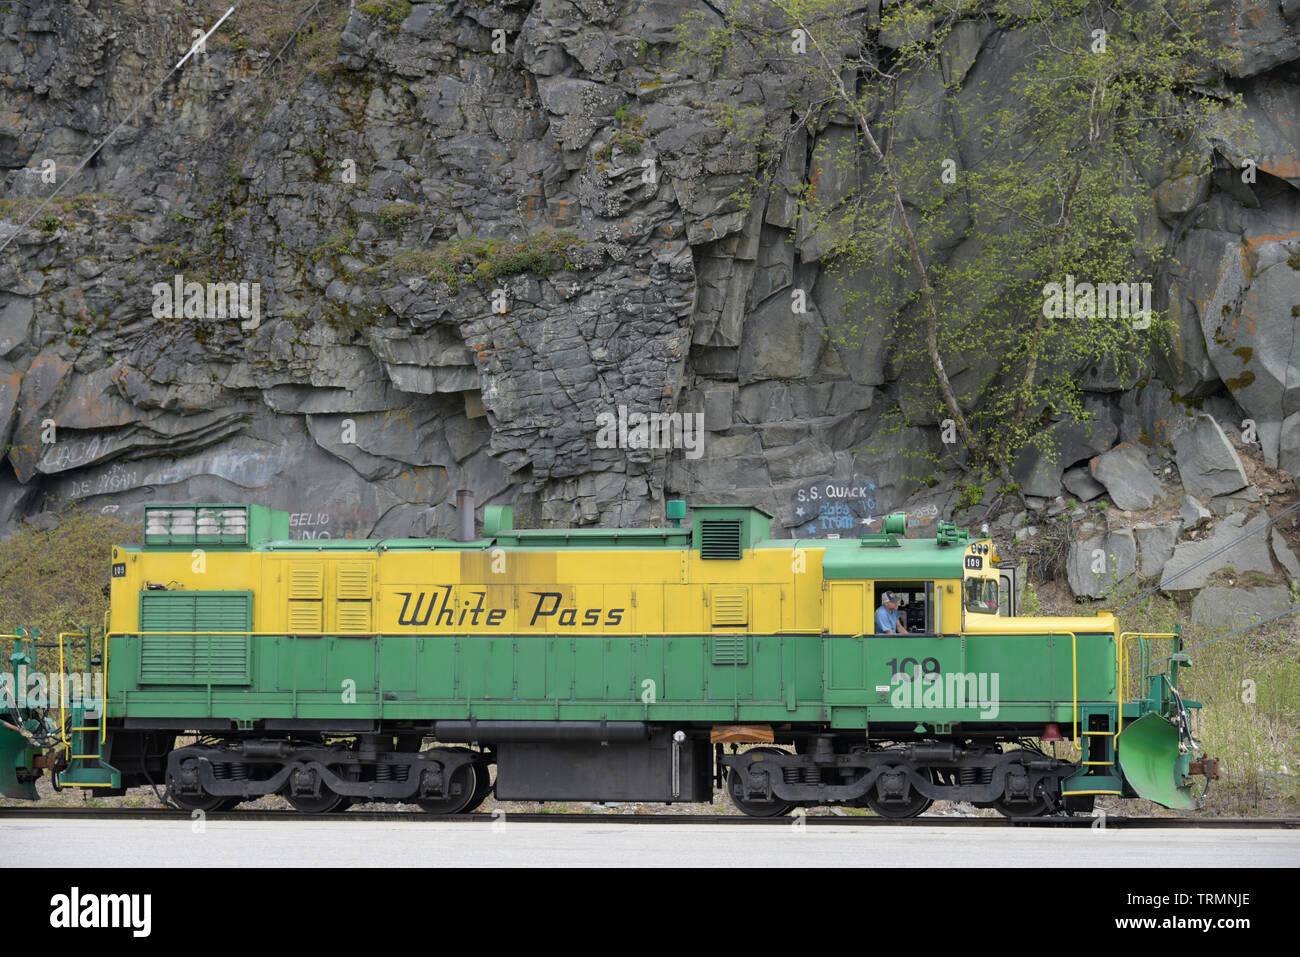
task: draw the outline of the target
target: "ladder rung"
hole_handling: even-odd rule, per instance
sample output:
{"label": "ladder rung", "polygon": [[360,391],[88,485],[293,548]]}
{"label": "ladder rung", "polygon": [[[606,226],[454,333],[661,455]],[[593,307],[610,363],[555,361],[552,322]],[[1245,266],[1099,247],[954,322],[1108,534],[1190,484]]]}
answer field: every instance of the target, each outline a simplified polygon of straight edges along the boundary
{"label": "ladder rung", "polygon": [[1081,731],[1080,734],[1088,736],[1114,736],[1117,732],[1103,731]]}
{"label": "ladder rung", "polygon": [[1097,762],[1085,761],[1080,764],[1087,766],[1113,766],[1115,762],[1113,761],[1099,761]]}
{"label": "ladder rung", "polygon": [[60,787],[85,787],[89,788],[104,787],[113,787],[112,781],[91,783],[80,782],[76,783],[60,781]]}
{"label": "ladder rung", "polygon": [[102,758],[102,754],[74,754],[69,756],[70,759],[98,759]]}
{"label": "ladder rung", "polygon": [[97,726],[83,726],[79,727],[74,727],[69,730],[76,731],[99,731],[101,727]]}
{"label": "ladder rung", "polygon": [[1087,790],[1085,791],[1062,791],[1062,796],[1095,795],[1121,795],[1122,792],[1115,790]]}

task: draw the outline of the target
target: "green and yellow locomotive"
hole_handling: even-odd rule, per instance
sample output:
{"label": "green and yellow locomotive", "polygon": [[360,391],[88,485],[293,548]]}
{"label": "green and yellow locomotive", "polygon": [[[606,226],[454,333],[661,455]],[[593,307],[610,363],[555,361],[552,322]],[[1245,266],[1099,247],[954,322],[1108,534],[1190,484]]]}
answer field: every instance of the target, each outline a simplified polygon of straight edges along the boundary
{"label": "green and yellow locomotive", "polygon": [[[937,799],[966,801],[1014,816],[1090,809],[1095,795],[1140,796],[1174,807],[1196,807],[1192,774],[1214,772],[1191,735],[1190,708],[1176,690],[1182,657],[1177,636],[1123,635],[1113,617],[1016,617],[1014,572],[1000,567],[993,545],[942,522],[934,539],[908,539],[902,515],[860,539],[772,540],[768,513],[743,506],[695,506],[670,500],[665,529],[515,529],[508,507],[487,507],[478,533],[469,507],[457,539],[289,540],[288,513],[249,505],[146,506],[143,543],[112,550],[111,607],[103,636],[82,639],[90,666],[102,673],[103,697],[43,710],[11,704],[0,738],[0,781],[7,796],[36,798],[34,781],[48,767],[58,783],[110,794],[153,783],[183,808],[214,810],[276,792],[301,811],[337,811],[360,801],[413,802],[434,813],[469,812],[494,788],[498,800],[702,802],[722,789],[749,815],[778,815],[804,804],[867,806],[888,817],[913,817]],[[36,659],[32,635],[14,637],[14,679]],[[1079,760],[1058,759],[1040,744],[1068,737],[1079,746]],[[1174,647],[1157,669],[1161,638]]]}

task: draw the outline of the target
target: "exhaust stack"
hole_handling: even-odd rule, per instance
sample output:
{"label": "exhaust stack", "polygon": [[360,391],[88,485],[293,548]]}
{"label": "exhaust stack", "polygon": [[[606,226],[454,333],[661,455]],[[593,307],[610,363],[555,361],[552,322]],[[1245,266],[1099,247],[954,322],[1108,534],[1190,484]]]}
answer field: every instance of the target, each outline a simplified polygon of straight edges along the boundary
{"label": "exhaust stack", "polygon": [[474,503],[474,495],[472,490],[456,490],[457,524],[457,541],[466,542],[475,540]]}

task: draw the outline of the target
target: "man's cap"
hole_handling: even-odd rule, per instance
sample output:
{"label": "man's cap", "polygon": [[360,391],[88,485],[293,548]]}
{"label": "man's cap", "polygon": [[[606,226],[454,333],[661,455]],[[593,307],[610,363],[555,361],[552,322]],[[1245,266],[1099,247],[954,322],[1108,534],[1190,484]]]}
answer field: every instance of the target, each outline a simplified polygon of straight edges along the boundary
{"label": "man's cap", "polygon": [[882,596],[882,603],[898,602],[898,596],[891,592],[884,592]]}

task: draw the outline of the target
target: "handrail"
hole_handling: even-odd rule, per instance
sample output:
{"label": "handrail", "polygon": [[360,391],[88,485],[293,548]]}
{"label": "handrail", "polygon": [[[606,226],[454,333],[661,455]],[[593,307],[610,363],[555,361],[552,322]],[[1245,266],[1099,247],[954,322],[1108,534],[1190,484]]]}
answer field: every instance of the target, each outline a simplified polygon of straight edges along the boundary
{"label": "handrail", "polygon": [[1072,674],[1073,696],[1072,724],[1075,748],[1080,748],[1078,718],[1077,659],[1077,635],[1073,633],[1068,633],[1072,640]]}
{"label": "handrail", "polygon": [[[1142,641],[1141,664],[1144,679],[1152,677],[1148,672],[1150,660],[1149,650],[1146,646],[1146,639],[1176,639],[1182,636],[1176,633],[1158,633],[1124,632],[1120,637],[1123,650],[1121,682],[1126,682],[1128,666],[1128,643],[1135,639]],[[1127,700],[1126,690],[1123,694],[1123,700]]]}
{"label": "handrail", "polygon": [[1150,651],[1146,639],[1176,639],[1180,637],[1177,633],[1159,633],[1125,632],[1120,634],[1120,646],[1119,705],[1115,743],[1116,753],[1119,746],[1119,735],[1122,731],[1122,723],[1123,703],[1127,701],[1126,683],[1129,666],[1128,646],[1131,641],[1137,639],[1140,643],[1140,664],[1143,680],[1149,679]]}
{"label": "handrail", "polygon": [[[58,689],[59,707],[59,723],[60,735],[66,755],[71,759],[71,744],[67,738],[66,697],[67,683],[65,679],[66,673],[64,654],[64,642],[66,638],[86,638],[89,658],[89,644],[91,636],[88,630],[85,634],[79,633],[58,633],[57,642],[59,650],[59,677],[60,685]],[[101,709],[100,724],[104,726],[104,715]]]}
{"label": "handrail", "polygon": [[110,659],[108,652],[108,635],[106,629],[103,639],[103,683],[101,691],[100,715],[99,719],[101,734],[101,746],[106,744],[107,718],[107,698],[109,685],[108,676],[109,663]]}

